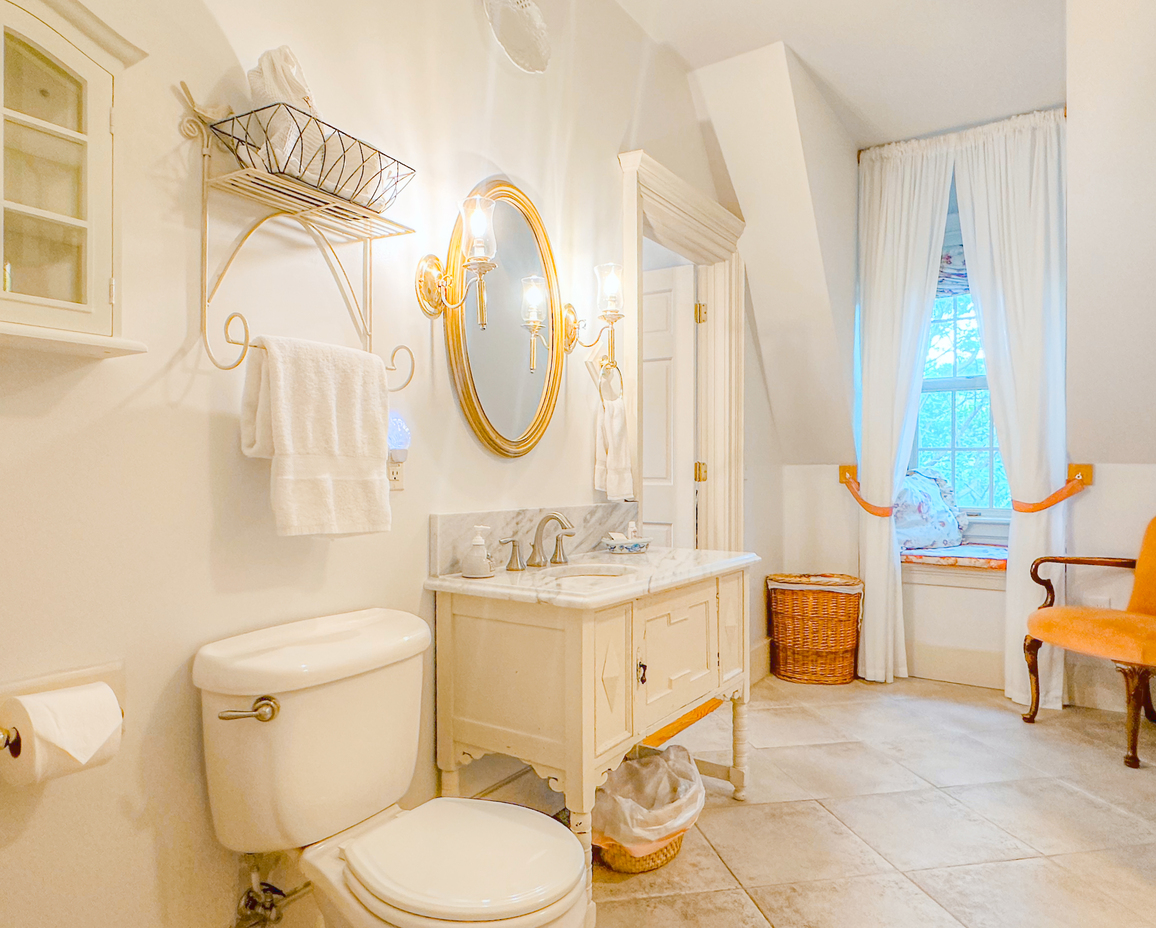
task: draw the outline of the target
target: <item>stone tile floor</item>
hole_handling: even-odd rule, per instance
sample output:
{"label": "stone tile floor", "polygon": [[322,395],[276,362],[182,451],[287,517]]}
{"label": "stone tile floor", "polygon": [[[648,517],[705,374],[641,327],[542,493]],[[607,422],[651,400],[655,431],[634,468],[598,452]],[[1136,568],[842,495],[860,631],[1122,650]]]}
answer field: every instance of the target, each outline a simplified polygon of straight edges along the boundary
{"label": "stone tile floor", "polygon": [[[1123,714],[1082,709],[1042,712],[1034,727],[1020,721],[1020,709],[996,691],[908,678],[888,686],[862,682],[836,687],[792,685],[771,677],[752,688],[751,732],[753,785],[746,803],[733,801],[730,784],[707,778],[707,806],[674,862],[650,874],[623,875],[595,865],[598,928],[768,928],[1111,928],[1156,925],[1156,725],[1143,722],[1140,770],[1123,767]],[[729,759],[730,712],[723,708],[676,738],[700,757]]]}

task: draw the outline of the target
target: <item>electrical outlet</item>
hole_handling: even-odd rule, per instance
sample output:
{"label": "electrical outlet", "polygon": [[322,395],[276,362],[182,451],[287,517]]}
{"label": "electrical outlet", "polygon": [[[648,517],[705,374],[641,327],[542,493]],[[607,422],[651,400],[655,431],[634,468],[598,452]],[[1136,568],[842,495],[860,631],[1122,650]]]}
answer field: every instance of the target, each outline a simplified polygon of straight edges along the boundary
{"label": "electrical outlet", "polygon": [[388,464],[388,477],[391,491],[400,491],[404,489],[404,467],[403,463],[391,461]]}

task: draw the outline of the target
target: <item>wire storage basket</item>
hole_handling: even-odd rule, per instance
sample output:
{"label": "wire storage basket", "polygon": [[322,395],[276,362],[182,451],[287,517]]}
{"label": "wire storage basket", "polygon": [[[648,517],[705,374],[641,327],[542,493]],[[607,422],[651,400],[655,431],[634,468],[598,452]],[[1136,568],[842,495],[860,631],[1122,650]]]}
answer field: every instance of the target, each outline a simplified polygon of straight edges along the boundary
{"label": "wire storage basket", "polygon": [[767,584],[772,630],[772,671],[779,678],[794,682],[824,684],[842,684],[854,681],[858,646],[863,586],[859,578],[843,574],[772,574],[767,579]]}
{"label": "wire storage basket", "polygon": [[306,112],[284,103],[277,103],[219,121],[210,126],[213,133],[236,158],[241,167],[289,177],[313,188],[321,190],[380,213],[389,207],[415,174],[413,168]]}

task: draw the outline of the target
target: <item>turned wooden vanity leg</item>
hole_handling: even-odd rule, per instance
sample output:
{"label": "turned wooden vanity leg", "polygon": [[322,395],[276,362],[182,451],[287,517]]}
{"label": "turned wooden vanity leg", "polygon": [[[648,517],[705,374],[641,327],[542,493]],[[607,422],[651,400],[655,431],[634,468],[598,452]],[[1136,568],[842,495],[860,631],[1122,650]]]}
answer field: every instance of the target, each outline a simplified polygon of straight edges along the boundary
{"label": "turned wooden vanity leg", "polygon": [[743,801],[747,798],[747,781],[749,774],[748,713],[748,705],[746,699],[741,695],[732,696],[733,737],[731,781],[734,786],[734,800]]}
{"label": "turned wooden vanity leg", "polygon": [[592,847],[592,813],[588,811],[577,811],[570,808],[569,815],[570,830],[576,835],[581,843],[585,855],[587,872],[587,898],[588,902],[585,928],[593,928],[594,922]]}
{"label": "turned wooden vanity leg", "polygon": [[440,771],[440,796],[455,798],[460,796],[460,775],[458,769]]}

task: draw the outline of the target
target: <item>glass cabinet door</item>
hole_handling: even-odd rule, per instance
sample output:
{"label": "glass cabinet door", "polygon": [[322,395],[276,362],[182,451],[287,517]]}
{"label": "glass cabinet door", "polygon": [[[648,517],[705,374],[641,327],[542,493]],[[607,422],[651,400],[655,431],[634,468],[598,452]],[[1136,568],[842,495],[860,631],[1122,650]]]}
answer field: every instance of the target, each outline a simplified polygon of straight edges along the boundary
{"label": "glass cabinet door", "polygon": [[111,297],[100,292],[111,280],[111,76],[56,33],[4,1],[2,112],[3,209],[0,218],[2,250],[2,319],[52,327],[111,334]]}

